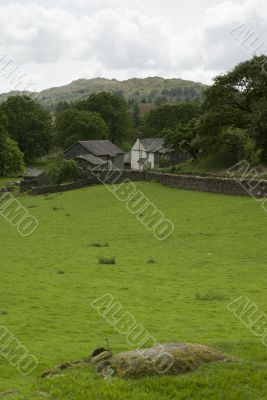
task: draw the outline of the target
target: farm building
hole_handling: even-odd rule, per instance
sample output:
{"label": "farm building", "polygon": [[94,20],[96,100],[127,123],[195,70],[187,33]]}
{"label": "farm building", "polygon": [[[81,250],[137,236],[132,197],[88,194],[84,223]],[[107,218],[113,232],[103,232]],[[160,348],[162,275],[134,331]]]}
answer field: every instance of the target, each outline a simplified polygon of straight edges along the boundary
{"label": "farm building", "polygon": [[134,170],[139,170],[159,168],[161,167],[178,164],[178,163],[182,162],[188,158],[188,154],[182,153],[178,154],[174,154],[168,151],[164,146],[164,138],[145,138],[143,139],[137,139],[137,140],[131,151],[131,168]]}
{"label": "farm building", "polygon": [[160,167],[160,162],[163,155],[167,153],[166,149],[164,147],[164,138],[148,138],[146,139],[137,139],[137,140],[131,151],[131,168],[135,170],[140,170],[152,168],[156,168]]}
{"label": "farm building", "polygon": [[35,187],[44,186],[48,184],[48,178],[47,174],[44,170],[34,169],[27,169],[23,175],[23,179],[20,184],[21,190],[21,191],[25,191],[31,188],[31,187]]}
{"label": "farm building", "polygon": [[81,165],[84,170],[89,170],[93,168],[98,166],[102,168],[120,169],[124,169],[124,152],[118,147],[108,140],[91,140],[89,141],[79,141],[74,144],[64,151],[64,155],[65,159],[70,160],[75,160]]}

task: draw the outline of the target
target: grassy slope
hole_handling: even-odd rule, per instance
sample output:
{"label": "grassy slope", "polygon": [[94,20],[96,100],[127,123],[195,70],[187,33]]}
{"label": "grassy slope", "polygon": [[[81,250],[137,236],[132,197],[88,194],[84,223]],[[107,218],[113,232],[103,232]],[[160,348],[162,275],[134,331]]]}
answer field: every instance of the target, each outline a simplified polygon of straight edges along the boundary
{"label": "grassy slope", "polygon": [[[24,378],[4,360],[0,358],[0,391],[18,387],[21,391],[20,399],[38,399],[32,392],[40,390],[51,394],[53,399],[134,399],[138,400],[173,399],[267,399],[267,357],[265,347],[227,309],[227,301],[216,302],[195,300],[196,291],[220,293],[232,299],[245,294],[259,305],[261,312],[267,312],[266,294],[267,284],[266,216],[258,204],[250,199],[169,189],[155,184],[141,183],[137,185],[175,224],[175,232],[166,242],[159,242],[102,186],[45,197],[21,197],[23,204],[36,207],[29,209],[38,219],[40,224],[38,231],[29,238],[22,238],[4,220],[0,218],[1,248],[0,258],[1,272],[1,286],[0,309],[9,314],[0,316],[0,324],[4,325],[20,339],[39,360],[39,366],[33,377]],[[111,293],[160,342],[192,341],[210,345],[243,359],[241,363],[205,367],[193,374],[175,377],[149,378],[138,381],[103,381],[94,375],[90,368],[80,368],[61,377],[43,380],[34,379],[38,373],[61,362],[83,357],[99,346],[105,345],[105,337],[109,338],[112,349],[116,351],[129,349],[125,338],[117,334],[90,306],[91,301],[107,292]],[[117,266],[98,266],[99,255],[116,256]],[[110,248],[88,248],[90,242],[109,242]],[[150,256],[157,260],[157,264],[146,264]],[[57,275],[58,270],[66,271],[64,275]]]}

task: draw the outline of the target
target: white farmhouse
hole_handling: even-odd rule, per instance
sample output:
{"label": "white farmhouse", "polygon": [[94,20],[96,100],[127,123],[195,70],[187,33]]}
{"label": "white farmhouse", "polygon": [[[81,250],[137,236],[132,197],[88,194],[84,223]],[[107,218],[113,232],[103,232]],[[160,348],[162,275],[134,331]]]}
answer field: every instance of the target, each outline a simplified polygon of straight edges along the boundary
{"label": "white farmhouse", "polygon": [[162,155],[166,153],[166,149],[164,147],[164,138],[146,138],[144,139],[137,139],[137,140],[131,151],[131,168],[134,170],[140,170],[152,168],[157,168],[160,166],[160,162]]}

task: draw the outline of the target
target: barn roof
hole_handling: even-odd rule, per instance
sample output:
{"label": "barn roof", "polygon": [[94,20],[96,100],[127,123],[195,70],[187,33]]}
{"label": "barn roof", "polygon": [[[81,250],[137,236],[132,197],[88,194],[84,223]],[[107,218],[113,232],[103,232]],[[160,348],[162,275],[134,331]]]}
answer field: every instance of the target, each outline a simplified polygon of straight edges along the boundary
{"label": "barn roof", "polygon": [[96,166],[99,165],[103,165],[107,162],[98,157],[96,157],[92,154],[83,154],[77,157],[76,158],[76,159],[80,159],[84,160],[89,163]]}
{"label": "barn roof", "polygon": [[107,155],[111,157],[113,157],[119,155],[124,154],[124,151],[123,151],[117,146],[110,141],[108,140],[92,140],[88,141],[79,141],[78,143],[87,150],[91,152],[93,155],[98,156],[103,156]]}
{"label": "barn roof", "polygon": [[24,174],[23,177],[26,178],[37,178],[43,175],[45,172],[46,171],[42,170],[31,168],[33,169],[27,169]]}

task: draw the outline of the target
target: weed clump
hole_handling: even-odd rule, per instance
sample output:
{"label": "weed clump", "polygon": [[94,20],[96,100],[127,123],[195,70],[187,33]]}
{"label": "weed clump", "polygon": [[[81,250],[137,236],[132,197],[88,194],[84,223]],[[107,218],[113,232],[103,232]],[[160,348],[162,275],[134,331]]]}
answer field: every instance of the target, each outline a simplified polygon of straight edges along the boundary
{"label": "weed clump", "polygon": [[210,291],[206,293],[202,293],[198,291],[197,290],[195,297],[196,300],[205,301],[222,301],[229,300],[229,298],[223,294],[217,293]]}
{"label": "weed clump", "polygon": [[104,248],[109,247],[109,244],[107,243],[102,244],[98,242],[93,242],[88,245],[89,247],[98,248]]}
{"label": "weed clump", "polygon": [[115,257],[100,257],[99,260],[99,264],[114,265],[116,264],[116,261]]}

